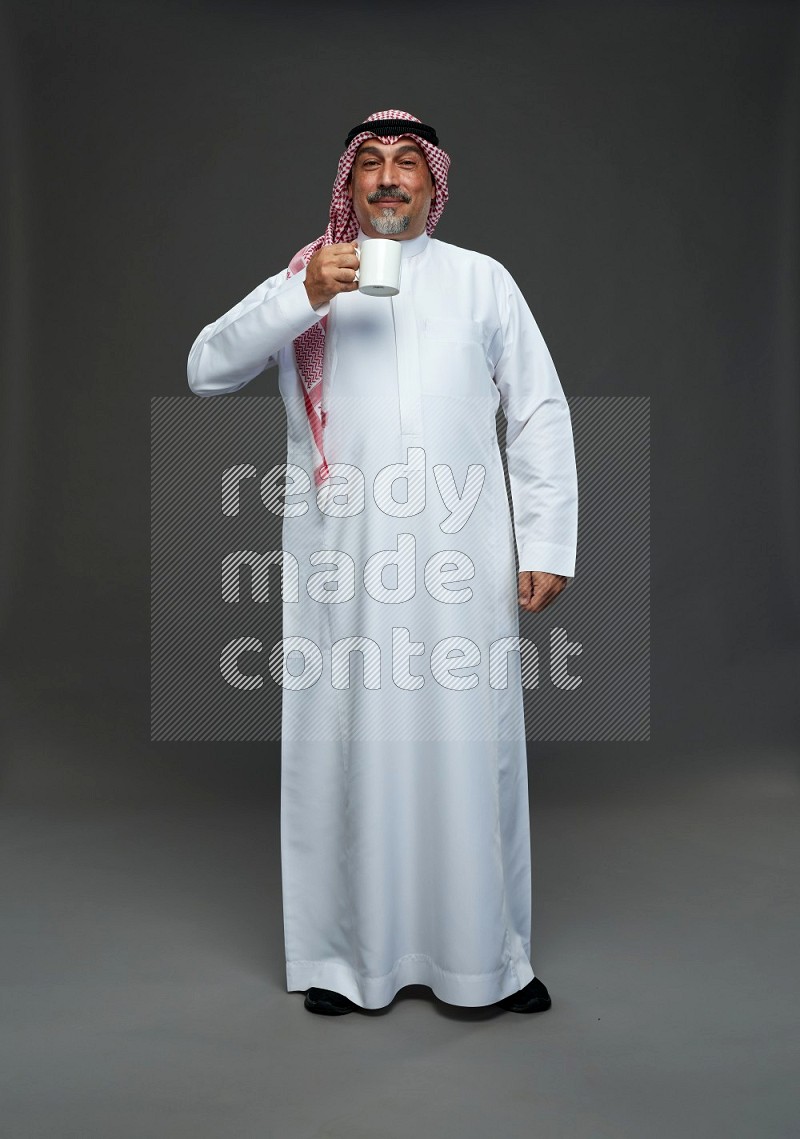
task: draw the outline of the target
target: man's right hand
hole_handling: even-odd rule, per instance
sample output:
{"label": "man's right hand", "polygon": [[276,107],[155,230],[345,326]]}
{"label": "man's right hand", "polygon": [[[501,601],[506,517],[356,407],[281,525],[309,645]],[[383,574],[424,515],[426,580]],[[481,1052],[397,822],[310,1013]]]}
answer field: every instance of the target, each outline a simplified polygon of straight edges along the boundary
{"label": "man's right hand", "polygon": [[358,284],[355,275],[359,262],[355,251],[356,247],[353,242],[321,246],[308,261],[304,283],[311,305],[315,308],[328,301],[338,293],[357,290]]}

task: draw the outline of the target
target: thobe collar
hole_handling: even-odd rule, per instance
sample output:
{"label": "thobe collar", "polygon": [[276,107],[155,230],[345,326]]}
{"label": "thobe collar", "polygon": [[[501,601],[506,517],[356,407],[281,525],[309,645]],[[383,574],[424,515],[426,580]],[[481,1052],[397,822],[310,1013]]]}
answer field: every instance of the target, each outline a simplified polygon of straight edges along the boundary
{"label": "thobe collar", "polygon": [[[430,238],[426,231],[414,238],[399,241],[403,260],[408,258],[417,256],[425,250],[430,240]],[[378,234],[367,235],[360,226],[359,231],[356,239],[359,244],[383,236]]]}

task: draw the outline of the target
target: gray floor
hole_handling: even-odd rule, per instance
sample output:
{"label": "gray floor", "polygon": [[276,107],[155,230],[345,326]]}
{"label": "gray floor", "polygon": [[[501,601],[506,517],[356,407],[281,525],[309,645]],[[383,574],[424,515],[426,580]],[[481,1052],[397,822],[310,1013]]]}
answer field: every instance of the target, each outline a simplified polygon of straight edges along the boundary
{"label": "gray floor", "polygon": [[534,967],[552,991],[553,1008],[539,1016],[451,1008],[418,987],[403,989],[387,1012],[314,1017],[284,988],[276,761],[248,745],[157,745],[133,738],[122,707],[96,709],[90,724],[53,693],[47,723],[22,705],[6,729],[5,803],[2,830],[2,1134],[10,1139],[268,1139],[535,1136],[589,1139],[786,1138],[799,1134],[793,1072],[797,1067],[797,921],[794,891],[800,782],[791,752],[659,756],[652,745],[607,745],[602,749],[530,746],[534,887]]}

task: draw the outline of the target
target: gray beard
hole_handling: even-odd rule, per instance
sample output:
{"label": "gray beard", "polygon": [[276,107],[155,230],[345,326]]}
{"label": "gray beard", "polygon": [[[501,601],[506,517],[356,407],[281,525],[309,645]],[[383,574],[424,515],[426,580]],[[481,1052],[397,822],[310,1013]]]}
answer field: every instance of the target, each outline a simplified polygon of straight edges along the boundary
{"label": "gray beard", "polygon": [[370,220],[373,227],[377,232],[383,235],[394,235],[402,233],[409,227],[411,218],[407,215],[396,216],[388,206],[380,217],[371,217]]}

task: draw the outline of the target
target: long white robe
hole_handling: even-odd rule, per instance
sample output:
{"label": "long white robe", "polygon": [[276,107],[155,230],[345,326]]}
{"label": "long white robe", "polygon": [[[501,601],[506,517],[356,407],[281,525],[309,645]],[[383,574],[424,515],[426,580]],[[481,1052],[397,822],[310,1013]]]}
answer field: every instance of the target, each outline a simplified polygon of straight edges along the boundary
{"label": "long white robe", "polygon": [[[532,979],[530,839],[518,619],[515,543],[520,568],[574,576],[577,529],[577,481],[569,410],[551,356],[523,296],[507,270],[494,259],[423,235],[402,242],[401,289],[394,299],[346,293],[313,310],[303,284],[305,274],[276,273],[199,334],[188,359],[191,391],[206,397],[236,391],[276,361],[288,425],[286,503],[282,541],[299,568],[299,596],[283,602],[283,644],[273,659],[282,685],[281,849],[287,989],[332,988],[366,1009],[384,1007],[405,984],[424,984],[452,1005],[485,1006],[520,989]],[[324,361],[325,451],[334,486],[318,499],[314,490],[311,439],[291,340],[328,314]],[[512,526],[494,418],[501,403],[507,418],[506,446],[514,513]]]}

